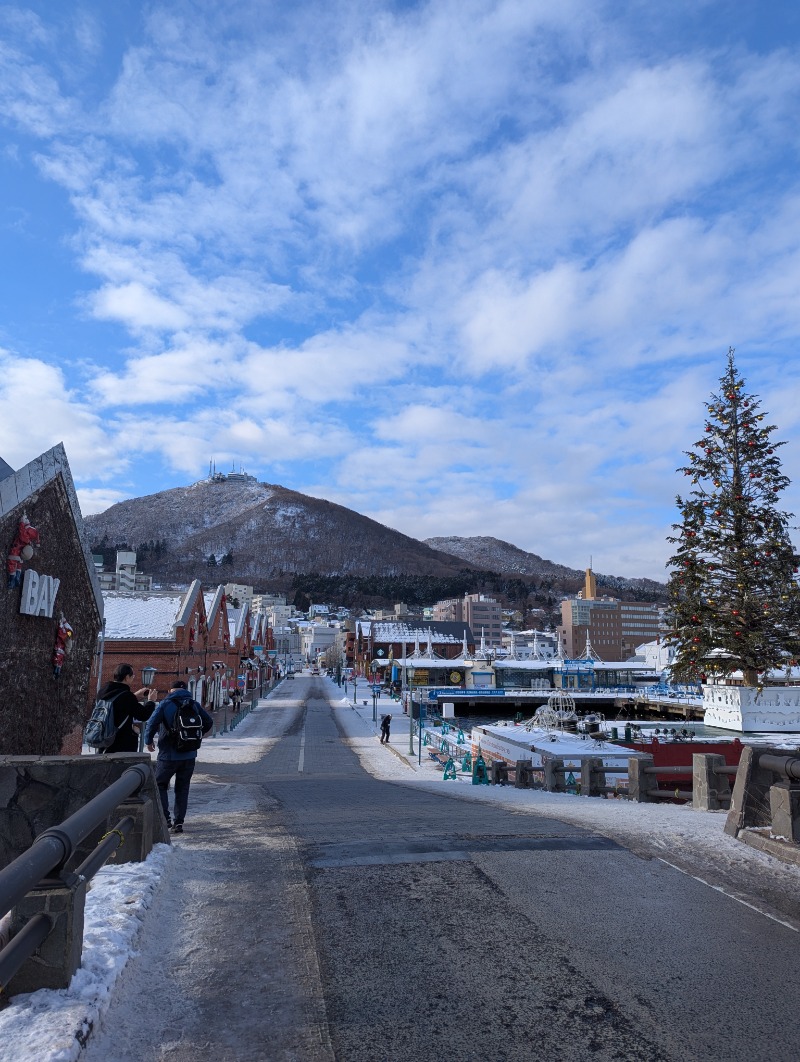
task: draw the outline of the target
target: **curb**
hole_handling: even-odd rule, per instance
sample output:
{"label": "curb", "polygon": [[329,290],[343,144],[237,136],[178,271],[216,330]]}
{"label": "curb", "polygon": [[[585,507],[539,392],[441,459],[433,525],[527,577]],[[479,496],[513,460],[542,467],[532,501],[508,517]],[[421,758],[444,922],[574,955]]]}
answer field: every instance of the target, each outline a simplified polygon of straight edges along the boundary
{"label": "curb", "polygon": [[800,846],[792,845],[788,842],[776,840],[763,833],[752,830],[744,830],[739,833],[737,839],[743,842],[752,848],[772,856],[789,865],[800,866]]}

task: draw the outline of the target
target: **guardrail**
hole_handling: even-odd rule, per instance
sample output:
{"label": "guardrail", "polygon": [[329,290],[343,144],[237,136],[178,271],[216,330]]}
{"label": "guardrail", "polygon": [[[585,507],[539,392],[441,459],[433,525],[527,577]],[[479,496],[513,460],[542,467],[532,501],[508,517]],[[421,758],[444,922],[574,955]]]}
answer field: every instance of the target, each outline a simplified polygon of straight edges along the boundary
{"label": "guardrail", "polygon": [[729,835],[741,838],[754,847],[772,851],[770,845],[800,846],[800,756],[784,754],[783,750],[746,746],[742,752],[725,829]]}
{"label": "guardrail", "polygon": [[[81,843],[108,818],[117,807],[126,800],[137,796],[152,776],[152,768],[145,764],[135,764],[126,769],[117,780],[58,826],[46,830],[36,838],[30,848],[0,871],[0,918],[11,913],[11,940],[0,952],[0,991],[24,992],[44,988],[65,988],[81,963],[84,903],[87,884],[109,857],[134,833],[138,833],[141,843],[139,858],[144,859],[152,846],[152,804],[148,801],[140,802],[107,833],[89,856],[73,872],[65,869]],[[27,962],[38,950],[36,963]],[[150,823],[149,835],[145,825],[148,819]]]}
{"label": "guardrail", "polygon": [[[729,808],[731,801],[730,778],[736,775],[738,767],[727,765],[723,756],[718,754],[694,753],[690,765],[656,766],[652,756],[631,757],[617,765],[604,764],[602,756],[588,756],[581,759],[580,766],[569,766],[559,757],[550,758],[540,765],[534,765],[532,760],[518,760],[513,766],[503,760],[486,757],[490,780],[494,784],[513,784],[518,788],[536,788],[551,792],[575,792],[585,796],[600,797],[612,794],[638,802],[677,801],[691,802],[697,810],[719,810]],[[666,777],[691,780],[691,787],[660,788],[657,779]],[[627,775],[628,790],[607,783],[607,775]],[[796,769],[800,778],[800,759],[796,759]],[[568,784],[567,780],[571,775],[574,781]]]}

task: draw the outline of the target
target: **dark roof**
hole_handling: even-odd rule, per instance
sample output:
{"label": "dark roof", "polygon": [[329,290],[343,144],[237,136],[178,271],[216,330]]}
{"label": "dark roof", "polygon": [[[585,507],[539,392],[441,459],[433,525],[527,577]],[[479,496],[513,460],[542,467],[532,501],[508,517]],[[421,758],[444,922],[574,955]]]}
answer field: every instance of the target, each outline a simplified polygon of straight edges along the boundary
{"label": "dark roof", "polygon": [[430,635],[434,642],[461,643],[466,635],[467,644],[474,644],[474,638],[469,625],[463,622],[433,621],[411,619],[406,621],[379,621],[371,620],[358,622],[359,627],[368,627],[374,644],[377,642],[383,644],[404,642],[409,644],[417,638],[422,646]]}
{"label": "dark roof", "polygon": [[7,477],[15,474],[15,470],[9,465],[0,456],[0,480],[7,478]]}

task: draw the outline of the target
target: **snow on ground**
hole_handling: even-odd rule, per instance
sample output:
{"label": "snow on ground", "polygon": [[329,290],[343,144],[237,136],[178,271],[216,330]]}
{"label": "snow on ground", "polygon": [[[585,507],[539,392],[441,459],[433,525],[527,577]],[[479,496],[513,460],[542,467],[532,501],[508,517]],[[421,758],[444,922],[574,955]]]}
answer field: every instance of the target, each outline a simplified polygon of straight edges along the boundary
{"label": "snow on ground", "polygon": [[[135,949],[140,930],[164,871],[176,850],[160,843],[143,863],[107,864],[93,877],[86,899],[82,964],[66,990],[45,990],[13,997],[0,1013],[0,1058],[9,1062],[71,1062],[78,1059],[93,1025],[107,1008],[116,980]],[[199,754],[190,797],[193,806],[210,808],[219,804],[223,814],[247,810],[252,801],[244,787],[216,783],[202,775],[203,763],[241,763],[257,761],[275,744],[294,716],[294,707],[256,708],[233,731],[205,741]]]}
{"label": "snow on ground", "polygon": [[[378,701],[378,720],[388,711],[394,715],[390,747],[380,745],[370,705],[352,704],[329,679],[329,695],[346,740],[368,772],[379,779],[419,787],[456,799],[489,802],[507,807],[511,813],[552,817],[603,834],[648,857],[656,856],[702,879],[705,873],[714,878],[713,886],[746,903],[755,895],[762,897],[757,908],[770,917],[781,917],[770,904],[771,897],[790,894],[800,899],[800,868],[789,866],[724,834],[725,813],[698,812],[687,806],[643,804],[497,786],[473,786],[468,774],[446,782],[424,749],[422,763],[408,753],[408,720],[396,702]],[[106,865],[95,877],[87,897],[83,961],[68,990],[46,990],[14,997],[0,1014],[1,1057],[12,1062],[70,1062],[79,1058],[91,1026],[106,1009],[116,980],[136,946],[139,931],[165,868],[175,865],[175,849],[159,844],[143,864]],[[192,787],[192,805],[219,808],[224,814],[245,810],[251,797],[238,786],[216,782],[203,774],[203,763],[254,763],[280,739],[301,700],[255,709],[231,732],[206,741],[201,751]]]}
{"label": "snow on ground", "polygon": [[170,845],[158,844],[144,863],[107,864],[94,878],[86,899],[84,941],[82,964],[66,990],[43,990],[14,997],[0,1015],[0,1040],[3,1058],[11,1062],[70,1062],[78,1058],[92,1026],[107,1006],[114,983],[134,949],[143,921],[171,852]]}

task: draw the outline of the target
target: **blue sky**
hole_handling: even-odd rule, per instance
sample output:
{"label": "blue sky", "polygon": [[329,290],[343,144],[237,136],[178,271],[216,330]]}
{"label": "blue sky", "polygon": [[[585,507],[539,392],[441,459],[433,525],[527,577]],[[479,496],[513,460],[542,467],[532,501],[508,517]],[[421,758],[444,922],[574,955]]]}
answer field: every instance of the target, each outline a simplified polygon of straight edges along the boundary
{"label": "blue sky", "polygon": [[734,344],[740,369],[776,425],[791,486],[784,507],[800,513],[800,423],[798,341],[800,334],[800,9],[793,3],[615,0],[451,0],[429,3],[97,2],[41,3],[0,3],[0,240],[0,454],[16,468],[63,439],[85,512],[203,477],[213,456],[220,470],[241,466],[261,479],[340,502],[414,536],[491,534],[561,563],[629,576],[663,577],[682,453],[699,435],[707,399]]}

